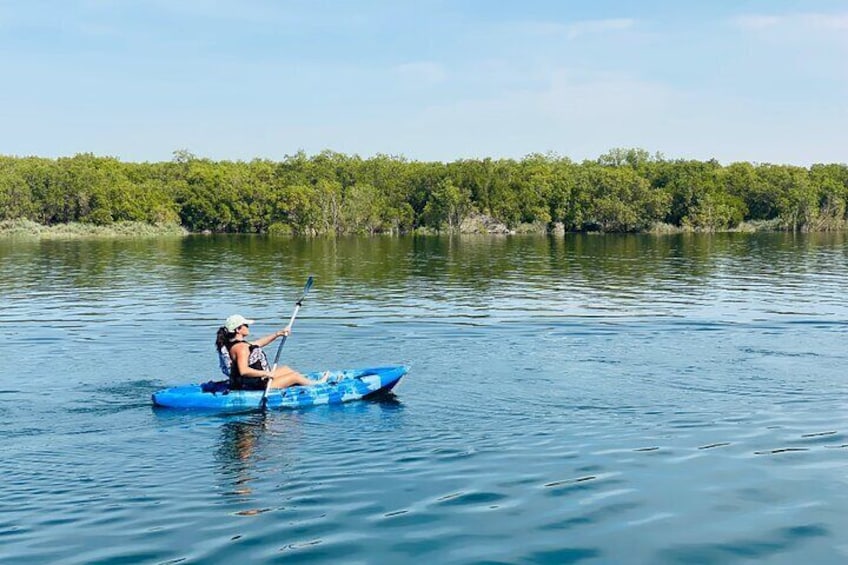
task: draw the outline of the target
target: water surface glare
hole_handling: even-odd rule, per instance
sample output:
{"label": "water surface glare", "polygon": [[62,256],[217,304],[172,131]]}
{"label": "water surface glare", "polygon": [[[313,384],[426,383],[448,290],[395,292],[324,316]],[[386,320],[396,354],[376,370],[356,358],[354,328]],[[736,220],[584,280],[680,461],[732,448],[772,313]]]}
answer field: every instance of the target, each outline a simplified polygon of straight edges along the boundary
{"label": "water surface glare", "polygon": [[[0,241],[1,433],[0,561],[14,563],[432,562],[437,563],[843,563],[848,561],[848,422],[846,411],[848,248],[846,234],[722,234],[718,235],[285,239],[239,236],[97,241]],[[212,344],[217,326],[232,312],[256,318],[255,338],[285,325],[308,274],[316,279],[283,352],[283,362],[304,370],[407,363],[413,368],[393,396],[339,407],[226,416],[159,410],[150,406],[150,393],[167,386],[219,377]]]}

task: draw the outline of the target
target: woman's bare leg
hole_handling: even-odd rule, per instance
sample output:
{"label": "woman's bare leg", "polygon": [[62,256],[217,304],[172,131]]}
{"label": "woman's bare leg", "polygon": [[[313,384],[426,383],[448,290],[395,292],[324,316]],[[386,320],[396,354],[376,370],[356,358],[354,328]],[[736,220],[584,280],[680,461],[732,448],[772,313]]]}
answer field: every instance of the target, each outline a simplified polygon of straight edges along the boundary
{"label": "woman's bare leg", "polygon": [[294,370],[287,366],[282,366],[275,369],[272,381],[271,388],[285,388],[296,385],[309,386],[315,384],[324,382],[329,378],[326,373],[319,381],[313,381],[309,379],[302,374]]}

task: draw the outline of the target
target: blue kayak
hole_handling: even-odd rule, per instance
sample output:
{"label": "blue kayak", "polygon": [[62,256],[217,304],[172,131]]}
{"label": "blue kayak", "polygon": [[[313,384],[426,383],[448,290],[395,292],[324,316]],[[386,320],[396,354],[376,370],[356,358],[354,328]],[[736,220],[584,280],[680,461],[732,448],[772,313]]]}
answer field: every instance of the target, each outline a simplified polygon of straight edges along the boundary
{"label": "blue kayak", "polygon": [[[325,404],[338,404],[377,395],[392,390],[409,369],[406,365],[332,371],[327,382],[310,386],[294,386],[283,389],[270,389],[267,398],[267,409],[292,409]],[[247,411],[261,408],[263,390],[229,390],[226,381],[211,382],[187,385],[160,390],[152,395],[153,405],[170,408],[223,411]],[[321,377],[322,371],[305,375],[310,379],[317,380]]]}

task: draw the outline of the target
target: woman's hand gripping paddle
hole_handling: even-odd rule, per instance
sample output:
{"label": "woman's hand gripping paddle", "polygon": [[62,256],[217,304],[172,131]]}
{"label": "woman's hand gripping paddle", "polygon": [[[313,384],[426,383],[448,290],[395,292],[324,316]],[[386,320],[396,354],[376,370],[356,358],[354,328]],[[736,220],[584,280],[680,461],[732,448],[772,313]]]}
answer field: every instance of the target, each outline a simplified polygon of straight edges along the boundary
{"label": "woman's hand gripping paddle", "polygon": [[[306,297],[313,284],[313,277],[309,276],[306,282],[301,296],[296,302],[294,310],[286,329],[290,330],[302,305],[303,301]],[[272,375],[277,367],[281,352],[286,341],[288,335],[283,335],[277,350],[271,371]],[[272,378],[267,379],[266,387],[261,400],[260,407],[263,411],[267,405],[267,396],[271,387],[272,382]]]}

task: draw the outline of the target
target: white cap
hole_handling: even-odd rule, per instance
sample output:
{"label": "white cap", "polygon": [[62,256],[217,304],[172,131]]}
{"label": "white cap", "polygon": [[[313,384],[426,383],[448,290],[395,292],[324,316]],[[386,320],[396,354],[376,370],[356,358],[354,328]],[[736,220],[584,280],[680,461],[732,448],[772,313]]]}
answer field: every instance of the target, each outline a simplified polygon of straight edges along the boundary
{"label": "white cap", "polygon": [[226,327],[229,332],[234,332],[238,328],[243,325],[249,325],[253,324],[256,320],[246,319],[242,315],[236,314],[228,317],[225,322],[224,326]]}

